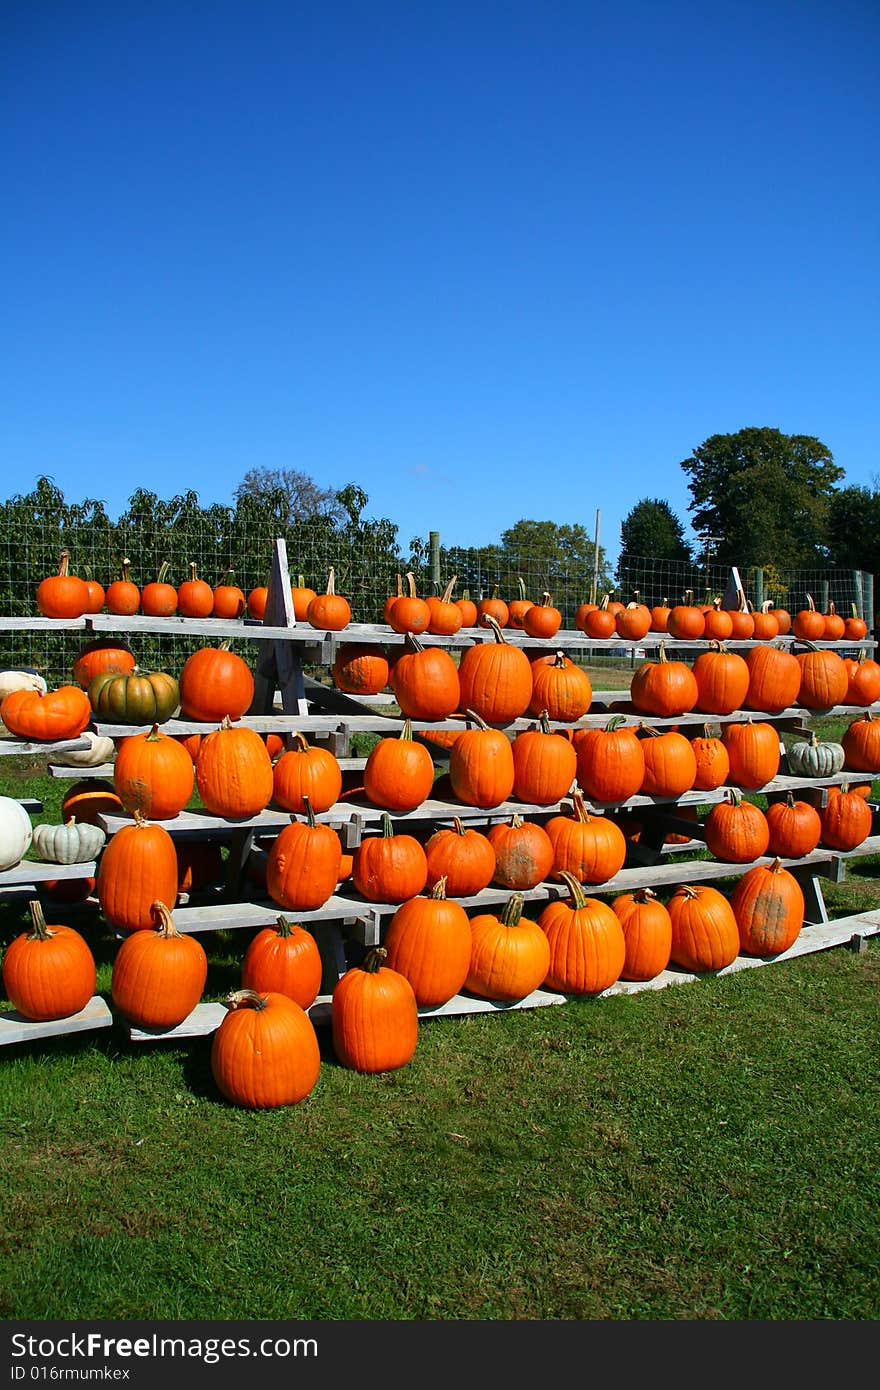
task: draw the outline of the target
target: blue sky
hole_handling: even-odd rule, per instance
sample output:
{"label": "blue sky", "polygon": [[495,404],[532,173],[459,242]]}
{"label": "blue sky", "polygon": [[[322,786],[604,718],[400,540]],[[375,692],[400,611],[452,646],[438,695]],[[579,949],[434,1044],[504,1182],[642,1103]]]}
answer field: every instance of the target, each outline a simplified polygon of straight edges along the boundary
{"label": "blue sky", "polygon": [[438,529],[445,545],[490,544],[520,518],[582,524],[616,557],[621,521],[640,498],[664,497],[687,525],[689,495],[680,462],[709,435],[762,425],[821,438],[854,485],[877,480],[880,221],[880,7],[872,0],[577,3],[386,2],[40,0],[5,0],[0,9],[0,145],[4,175],[0,500],[27,490],[45,472],[71,501],[100,497],[115,517],[139,485],[167,498],[192,487],[204,503],[229,502],[248,467],[297,467],[326,487],[358,482],[369,495],[368,514],[394,520],[402,541]]}

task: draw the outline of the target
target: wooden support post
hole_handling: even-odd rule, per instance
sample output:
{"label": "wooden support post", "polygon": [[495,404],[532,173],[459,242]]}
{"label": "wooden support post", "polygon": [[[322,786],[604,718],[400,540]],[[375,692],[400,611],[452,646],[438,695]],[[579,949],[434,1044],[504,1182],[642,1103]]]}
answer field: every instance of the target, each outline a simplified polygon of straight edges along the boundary
{"label": "wooden support post", "polygon": [[227,900],[235,900],[239,895],[244,873],[245,864],[254,842],[254,827],[237,829],[233,832],[229,845],[229,854],[226,865],[223,897]]}
{"label": "wooden support post", "polygon": [[[258,640],[260,653],[256,665],[254,698],[248,714],[271,714],[276,689],[280,692],[283,713],[306,716],[309,712],[303,680],[301,651],[298,644],[274,639]],[[274,543],[273,558],[269,580],[266,608],[263,622],[265,626],[293,628],[297,625],[293,606],[285,539],[277,538]]]}
{"label": "wooden support post", "polygon": [[829,918],[821,887],[820,880],[816,874],[804,869],[793,868],[791,871],[800,884],[804,895],[805,910],[804,915],[804,925],[818,925],[828,923]]}

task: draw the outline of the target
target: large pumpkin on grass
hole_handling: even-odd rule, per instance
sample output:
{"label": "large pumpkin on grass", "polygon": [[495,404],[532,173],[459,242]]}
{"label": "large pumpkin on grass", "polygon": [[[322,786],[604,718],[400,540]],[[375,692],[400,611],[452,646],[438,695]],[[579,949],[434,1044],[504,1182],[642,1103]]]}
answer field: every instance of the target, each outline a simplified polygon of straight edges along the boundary
{"label": "large pumpkin on grass", "polygon": [[412,1060],[418,1041],[418,1006],[413,989],[406,977],[387,964],[387,951],[382,947],[369,949],[361,963],[346,970],[334,986],[331,1007],[331,1027],[334,1052],[341,1065],[362,1073],[380,1073],[400,1068]]}
{"label": "large pumpkin on grass", "polygon": [[260,992],[242,989],[231,993],[225,1001],[228,1009],[212,1039],[210,1058],[211,1072],[219,1091],[231,1103],[249,1109],[272,1108],[302,1102],[313,1090],[320,1073],[320,1049],[313,1024],[305,1010],[284,994],[272,991]]}

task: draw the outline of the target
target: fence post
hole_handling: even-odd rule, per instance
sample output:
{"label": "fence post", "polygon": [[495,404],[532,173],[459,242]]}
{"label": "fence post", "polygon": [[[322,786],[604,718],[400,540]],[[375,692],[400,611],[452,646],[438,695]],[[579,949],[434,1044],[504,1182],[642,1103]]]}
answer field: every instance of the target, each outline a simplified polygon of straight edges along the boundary
{"label": "fence post", "polygon": [[765,600],[764,593],[764,576],[762,567],[756,567],[754,571],[755,593],[755,607],[759,612]]}
{"label": "fence post", "polygon": [[439,590],[441,576],[440,573],[440,540],[438,531],[429,531],[429,538],[430,560],[430,571],[431,583],[436,585]]}
{"label": "fence post", "polygon": [[862,572],[857,570],[853,572],[853,586],[858,617],[866,618],[862,580]]}
{"label": "fence post", "polygon": [[828,612],[830,595],[829,581],[826,579],[821,582],[821,590],[820,611],[824,614]]}
{"label": "fence post", "polygon": [[863,581],[864,609],[863,615],[868,625],[869,632],[877,639],[876,622],[876,617],[874,609],[874,577],[872,572],[863,572],[862,577]]}

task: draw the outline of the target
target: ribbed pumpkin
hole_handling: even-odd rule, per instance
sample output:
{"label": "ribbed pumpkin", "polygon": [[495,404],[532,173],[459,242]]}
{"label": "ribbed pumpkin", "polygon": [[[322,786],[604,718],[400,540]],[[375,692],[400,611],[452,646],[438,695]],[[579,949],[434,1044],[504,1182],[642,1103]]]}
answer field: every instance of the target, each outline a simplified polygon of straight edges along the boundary
{"label": "ribbed pumpkin", "polygon": [[848,687],[843,701],[847,704],[867,706],[880,700],[880,663],[870,657],[869,659],[863,650],[858,658],[846,657],[844,663],[848,678]]}
{"label": "ribbed pumpkin", "polygon": [[418,1040],[418,1005],[411,985],[403,974],[387,966],[387,952],[382,946],[369,949],[362,962],[346,970],[333,988],[331,1010],[331,1027],[334,1052],[341,1065],[361,1073],[370,1074],[387,1072],[405,1066],[415,1053]]}
{"label": "ribbed pumpkin", "polygon": [[880,772],[880,718],[869,711],[863,716],[859,716],[852,720],[842,737],[841,742],[845,755],[845,766],[849,769],[866,772]]}
{"label": "ribbed pumpkin", "polygon": [[848,673],[841,656],[833,650],[817,648],[812,642],[800,642],[797,646],[805,649],[794,652],[801,671],[801,681],[797,699],[799,704],[811,710],[825,710],[844,702],[849,684]]}
{"label": "ribbed pumpkin", "polygon": [[383,648],[372,645],[353,643],[343,643],[338,647],[332,667],[332,675],[335,686],[344,692],[361,695],[376,694],[384,690],[388,683],[390,670],[387,656]]}
{"label": "ribbed pumpkin", "polygon": [[532,605],[532,601],[527,596],[524,578],[520,575],[517,580],[517,597],[508,603],[508,627],[517,630],[523,630],[524,615]]}
{"label": "ribbed pumpkin", "polygon": [[574,792],[571,799],[572,813],[553,816],[546,822],[545,829],[553,848],[553,865],[551,877],[558,880],[567,873],[582,883],[601,883],[613,878],[623,866],[627,850],[626,840],[619,826],[609,816],[589,814],[580,792]]}
{"label": "ribbed pumpkin", "polygon": [[20,1015],[31,1021],[42,1022],[69,1017],[81,1011],[93,996],[96,983],[96,966],[90,947],[80,933],[65,924],[46,924],[42,906],[38,900],[31,900],[28,905],[31,921],[30,929],[15,937],[6,947],[2,964],[2,982],[6,995]]}
{"label": "ribbed pumpkin", "polygon": [[684,662],[666,658],[665,644],[661,641],[657,661],[646,660],[635,672],[630,683],[630,696],[633,705],[638,711],[660,717],[672,717],[691,711],[696,704],[700,692],[692,668]]}
{"label": "ribbed pumpkin", "polygon": [[341,631],[350,623],[352,614],[349,602],[344,596],[337,594],[335,586],[335,572],[332,566],[329,570],[326,587],[324,593],[316,593],[309,603],[306,612],[306,620],[313,628],[332,631]]}
{"label": "ribbed pumpkin", "polygon": [[229,1010],[214,1033],[210,1056],[211,1072],[219,1091],[231,1103],[249,1109],[264,1109],[299,1103],[312,1092],[320,1074],[320,1049],[314,1027],[307,1013],[287,995],[272,991],[260,992],[241,989],[230,994],[225,1001]]}
{"label": "ribbed pumpkin", "polygon": [[771,611],[771,601],[767,600],[753,613],[754,629],[753,635],[756,640],[769,642],[776,638],[780,631],[780,623],[779,618],[775,612]]}
{"label": "ribbed pumpkin", "polygon": [[548,937],[538,923],[522,916],[524,901],[522,894],[513,893],[499,913],[479,913],[471,918],[471,957],[464,988],[482,998],[504,1002],[512,1002],[526,998],[544,982],[550,965],[550,950]]}
{"label": "ribbed pumpkin", "polygon": [[158,724],[154,723],[149,731],[131,735],[119,741],[113,772],[114,786],[124,808],[133,813],[136,809],[147,819],[162,820],[175,818],[184,808],[192,796],[195,783],[195,772],[190,755],[178,740],[160,731]]}
{"label": "ribbed pumpkin", "polygon": [[76,618],[89,611],[89,595],[86,583],[82,578],[70,572],[70,557],[68,549],[63,549],[60,554],[59,568],[56,574],[44,577],[36,587],[36,603],[39,614],[55,619]]}
{"label": "ribbed pumpkin", "polygon": [[147,821],[135,810],[133,824],[121,827],[110,839],[102,852],[96,877],[96,894],[104,916],[111,925],[121,930],[133,931],[153,929],[154,925],[152,906],[156,900],[172,906],[177,902],[178,862],[173,838],[161,824]]}
{"label": "ribbed pumpkin", "polygon": [[387,620],[393,631],[402,634],[408,632],[420,634],[427,630],[430,620],[431,613],[428,601],[417,594],[415,579],[412,571],[406,574],[407,588],[388,605]]}
{"label": "ribbed pumpkin", "polygon": [[738,788],[729,788],[723,801],[713,804],[705,820],[704,827],[707,848],[716,859],[731,862],[750,862],[766,854],[769,842],[769,828],[763,811],[753,803],[745,800]]}
{"label": "ribbed pumpkin", "polygon": [[305,820],[301,822],[291,817],[291,824],[282,829],[271,845],[266,862],[266,886],[269,896],[284,909],[296,911],[312,910],[322,906],[333,894],[339,879],[342,851],[340,838],[330,826],[318,823],[310,803],[306,797]]}
{"label": "ribbed pumpkin", "polygon": [[674,798],[682,795],[693,787],[696,774],[696,760],[695,753],[688,738],[678,730],[668,729],[662,732],[642,726],[641,740],[645,766],[645,771],[640,791],[645,794]]}
{"label": "ribbed pumpkin", "polygon": [[496,854],[491,842],[485,834],[475,828],[466,826],[459,817],[455,815],[452,827],[441,827],[434,831],[424,846],[428,868],[426,887],[430,889],[442,878],[446,878],[446,893],[448,897],[469,897],[478,893],[492,881],[496,865]]}
{"label": "ribbed pumpkin", "polygon": [[97,718],[111,722],[152,725],[165,722],[177,713],[180,701],[179,683],[175,677],[166,672],[146,672],[136,668],[130,673],[101,672],[92,678],[88,690],[88,701]]}
{"label": "ribbed pumpkin", "polygon": [[796,704],[801,684],[801,667],[794,653],[781,645],[769,644],[750,648],[744,658],[749,669],[749,684],[744,703],[745,707],[757,712],[778,713]]}
{"label": "ribbed pumpkin", "polygon": [[514,769],[513,794],[525,803],[544,806],[555,804],[568,794],[576,777],[577,769],[577,752],[567,735],[554,732],[544,710],[537,725],[517,733],[512,742]]}
{"label": "ribbed pumpkin", "polygon": [[141,610],[144,615],[166,617],[175,615],[178,607],[177,587],[168,581],[170,566],[166,559],[160,565],[156,580],[146,583],[141,592]]}
{"label": "ribbed pumpkin", "polygon": [[821,842],[824,846],[845,852],[857,848],[872,833],[873,815],[869,802],[845,784],[840,787],[839,794],[830,796],[820,814],[822,827]]}
{"label": "ribbed pumpkin", "polygon": [[500,597],[499,586],[496,582],[493,586],[491,593],[480,598],[477,603],[477,625],[484,628],[490,626],[494,620],[502,629],[509,624],[509,607],[506,601]]}
{"label": "ribbed pumpkin", "polygon": [[730,774],[730,763],[728,753],[722,739],[708,732],[708,726],[704,726],[704,733],[690,739],[696,762],[696,772],[693,784],[694,789],[705,790],[714,790],[726,783]]}
{"label": "ribbed pumpkin", "polygon": [[600,993],[615,983],[620,976],[626,956],[625,938],[620,920],[609,905],[600,899],[586,895],[580,882],[572,874],[562,873],[568,889],[568,898],[549,903],[541,913],[538,923],[547,936],[550,949],[550,962],[544,983],[546,988],[573,995],[591,995]]}
{"label": "ribbed pumpkin", "polygon": [[40,823],[33,830],[33,847],[38,857],[45,862],[60,864],[85,863],[96,859],[106,841],[106,834],[100,827],[88,823],[78,824],[73,816],[65,824]]}
{"label": "ribbed pumpkin", "polygon": [[427,747],[413,738],[411,719],[406,719],[398,736],[380,738],[370,751],[363,771],[363,784],[367,798],[375,805],[392,811],[405,813],[416,809],[429,797],[434,781],[434,762]]}
{"label": "ribbed pumpkin", "polygon": [[818,846],[821,836],[821,819],[817,809],[805,801],[796,799],[792,792],[788,792],[784,799],[770,803],[764,813],[769,828],[768,853],[785,858],[799,858],[811,853]]}
{"label": "ribbed pumpkin", "polygon": [[735,960],[740,950],[739,931],[731,904],[721,892],[709,885],[693,885],[683,884],[676,889],[667,904],[672,926],[670,961],[684,969],[698,974],[721,970]]}
{"label": "ribbed pumpkin", "polygon": [[230,650],[228,642],[216,646],[206,646],[192,653],[182,667],[179,679],[181,716],[198,722],[219,723],[227,716],[232,720],[237,720],[249,710],[254,697],[254,679],[249,666],[243,658]]}
{"label": "ribbed pumpkin", "polygon": [[811,594],[806,594],[807,606],[796,611],[793,617],[791,629],[796,638],[813,642],[824,638],[825,628],[825,623],[823,615],[817,609]]}
{"label": "ribbed pumpkin", "polygon": [[619,894],[610,905],[622,924],[625,942],[625,957],[619,978],[630,981],[647,981],[656,978],[669,964],[672,940],[672,925],[668,910],[649,886],[631,892]]}
{"label": "ribbed pumpkin", "polygon": [[526,714],[533,696],[532,666],[524,650],[506,641],[498,621],[486,614],[485,621],[492,629],[494,640],[476,643],[464,651],[459,662],[460,706],[461,711],[472,711],[489,724],[502,724]]}
{"label": "ribbed pumpkin", "polygon": [[120,944],[113,961],[111,980],[112,1005],[132,1024],[143,1029],[172,1028],[182,1023],[195,1008],[201,997],[207,977],[207,959],[204,949],[195,937],[178,932],[168,905],[158,900],[151,905],[156,929],[134,932]]}
{"label": "ribbed pumpkin", "polygon": [[247,605],[246,595],[239,585],[234,582],[234,572],[231,568],[226,571],[212,591],[212,616],[219,618],[235,620],[243,616]]}
{"label": "ribbed pumpkin", "polygon": [[140,606],[140,588],[131,580],[130,561],[126,556],[121,562],[119,574],[106,588],[105,601],[109,612],[116,615],[130,616],[136,613]]}
{"label": "ribbed pumpkin", "polygon": [[0,872],[18,865],[33,841],[33,826],[29,813],[19,800],[5,795],[0,795]]}
{"label": "ribbed pumpkin", "polygon": [[292,923],[282,915],[278,915],[276,926],[261,928],[250,941],[243,957],[241,983],[243,988],[259,992],[274,991],[287,995],[305,1010],[316,1000],[320,988],[323,970],[320,952],[314,936],[300,924]]}
{"label": "ribbed pumpkin", "polygon": [[667,630],[670,635],[678,639],[691,640],[696,640],[704,636],[705,628],[705,619],[702,609],[694,603],[692,594],[689,590],[681,603],[674,605],[670,610],[667,621]]}
{"label": "ribbed pumpkin", "polygon": [[495,862],[492,879],[497,885],[513,890],[529,890],[549,877],[554,861],[553,844],[543,825],[514,814],[510,821],[494,823],[487,831],[487,838],[493,850]]}
{"label": "ribbed pumpkin", "polygon": [[762,721],[756,722],[750,719],[744,721],[727,723],[722,727],[722,740],[727,751],[730,764],[729,780],[738,787],[753,790],[766,786],[778,774],[781,756],[779,733],[773,725]]}
{"label": "ribbed pumpkin", "polygon": [[218,730],[204,736],[199,748],[195,772],[197,788],[203,804],[212,814],[231,820],[242,820],[256,815],[267,807],[272,798],[274,784],[273,767],[267,747],[258,733],[249,727],[235,725],[225,716]]}
{"label": "ribbed pumpkin", "polygon": [[721,607],[722,601],[720,597],[716,597],[712,604],[704,609],[704,637],[711,640],[724,641],[731,637],[733,633],[733,621],[731,613]]}
{"label": "ribbed pumpkin", "polygon": [[841,743],[830,740],[820,740],[814,729],[808,738],[793,742],[788,748],[786,753],[789,770],[794,776],[812,779],[830,777],[843,769],[845,757],[845,751]]}
{"label": "ribbed pumpkin", "polygon": [[441,647],[425,647],[411,634],[407,634],[402,652],[394,661],[389,677],[392,690],[403,715],[416,720],[437,721],[448,718],[459,709],[461,692],[458,667],[448,651]]}
{"label": "ribbed pumpkin", "polygon": [[730,714],[739,709],[745,700],[749,685],[749,669],[743,657],[726,649],[721,642],[712,642],[709,650],[700,653],[692,668],[698,689],[698,696],[694,708],[700,712],[718,714]]}
{"label": "ribbed pumpkin", "polygon": [[53,690],[16,689],[10,692],[0,701],[0,721],[14,737],[36,741],[56,741],[76,738],[84,731],[92,716],[92,709],[87,694],[77,685],[63,685]]}
{"label": "ribbed pumpkin", "polygon": [[107,672],[118,674],[128,674],[134,671],[136,663],[134,653],[128,645],[111,639],[102,639],[87,643],[80,651],[73,664],[73,679],[86,692],[94,676]]}
{"label": "ribbed pumpkin", "polygon": [[72,784],[65,793],[62,802],[62,817],[66,822],[72,815],[79,822],[97,825],[99,816],[104,815],[122,815],[124,811],[122,803],[111,782],[102,778],[85,778]]}
{"label": "ribbed pumpkin", "polygon": [[470,708],[466,713],[470,724],[457,738],[450,752],[449,775],[453,793],[463,803],[487,809],[500,805],[509,798],[513,790],[515,778],[515,765],[510,741],[502,730],[492,728]]}
{"label": "ribbed pumpkin", "polygon": [[591,800],[602,803],[616,803],[624,801],[639,793],[645,776],[645,761],[643,745],[634,726],[626,725],[624,715],[615,715],[601,728],[578,731],[575,742],[578,784]]}
{"label": "ribbed pumpkin", "polygon": [[213,591],[211,586],[198,575],[196,563],[191,561],[189,565],[189,577],[178,586],[177,593],[178,612],[182,616],[193,618],[203,618],[211,615],[213,608]]}
{"label": "ribbed pumpkin", "polygon": [[522,617],[522,629],[531,636],[537,639],[550,640],[558,633],[562,620],[561,610],[553,604],[550,592],[543,592],[540,602],[529,604]]}
{"label": "ribbed pumpkin", "polygon": [[337,759],[329,748],[310,744],[305,734],[298,730],[292,733],[292,746],[281,754],[272,766],[273,780],[272,799],[281,807],[297,814],[305,814],[306,798],[317,815],[329,810],[339,798],[342,791],[342,771]]}
{"label": "ribbed pumpkin", "polygon": [[749,870],[739,878],[731,894],[730,901],[738,927],[741,951],[750,956],[767,957],[781,953],[793,945],[803,926],[805,907],[803,892],[796,878],[776,858],[770,866],[758,865]]}
{"label": "ribbed pumpkin", "polygon": [[459,605],[452,600],[452,594],[457,577],[453,575],[439,596],[433,595],[427,598],[430,614],[428,631],[434,635],[449,636],[455,635],[463,625],[463,615]]}
{"label": "ribbed pumpkin", "polygon": [[615,624],[618,634],[627,641],[641,641],[651,629],[651,611],[644,603],[634,600],[625,605],[624,609],[615,614]]}
{"label": "ribbed pumpkin", "polygon": [[471,958],[471,931],[468,916],[461,904],[446,897],[445,879],[440,879],[427,896],[415,895],[402,902],[391,918],[384,937],[388,967],[401,973],[411,983],[419,1008],[439,1007],[457,994],[464,984]]}
{"label": "ribbed pumpkin", "polygon": [[530,660],[532,680],[532,693],[527,712],[539,716],[545,709],[550,719],[562,722],[574,722],[589,711],[592,700],[592,683],[586,671],[578,665],[563,651],[557,651],[551,655],[535,657]]}
{"label": "ribbed pumpkin", "polygon": [[308,608],[311,602],[316,596],[316,590],[307,583],[303,574],[298,574],[296,583],[291,585],[291,598],[295,619],[300,622],[307,621]]}
{"label": "ribbed pumpkin", "polygon": [[391,819],[387,812],[382,814],[381,833],[364,836],[353,855],[352,878],[355,887],[362,896],[373,902],[400,903],[421,893],[427,883],[427,861],[423,847],[413,835],[395,832]]}

